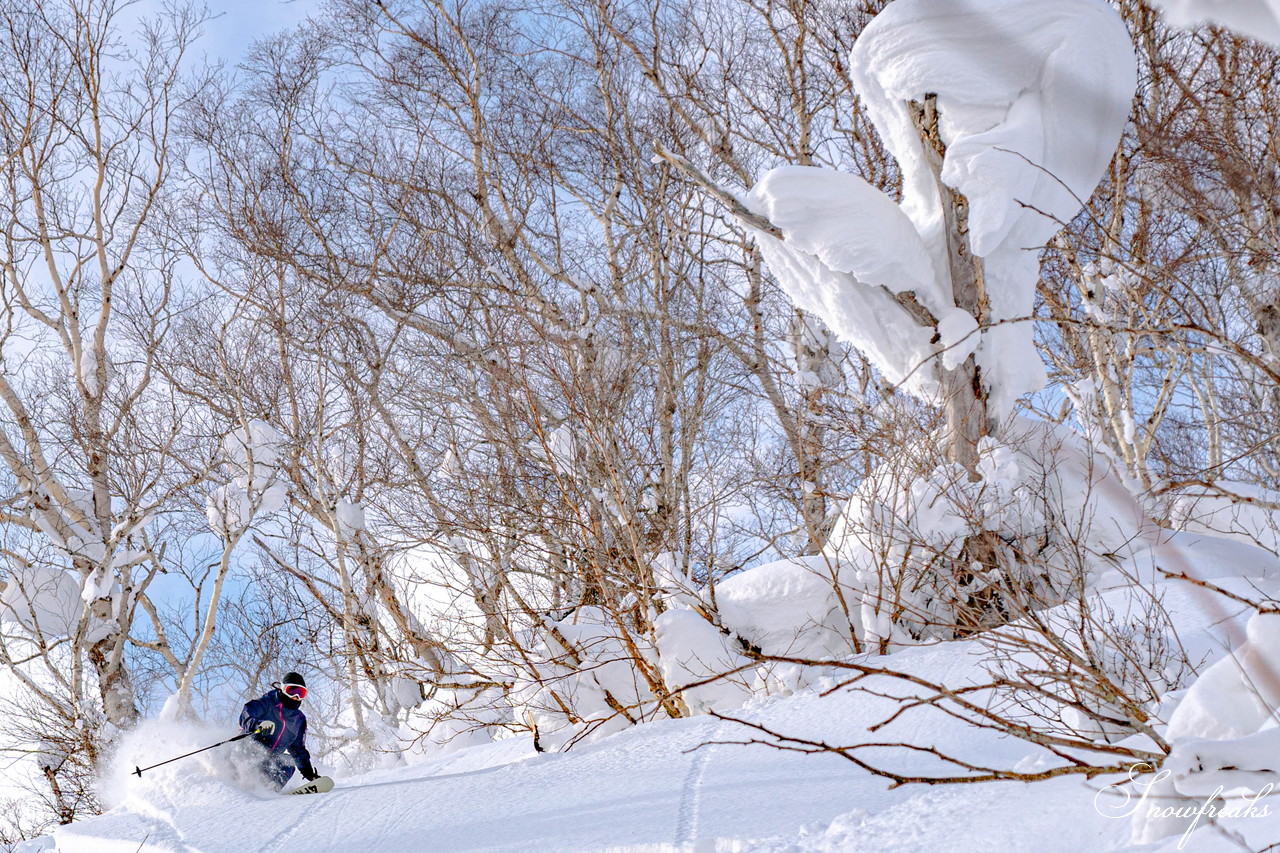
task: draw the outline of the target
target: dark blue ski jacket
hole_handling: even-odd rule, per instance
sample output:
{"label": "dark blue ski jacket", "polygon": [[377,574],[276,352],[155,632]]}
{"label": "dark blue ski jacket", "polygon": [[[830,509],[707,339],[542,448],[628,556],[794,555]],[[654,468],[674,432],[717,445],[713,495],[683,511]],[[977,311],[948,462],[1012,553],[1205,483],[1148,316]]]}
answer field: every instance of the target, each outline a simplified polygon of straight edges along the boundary
{"label": "dark blue ski jacket", "polygon": [[263,721],[275,722],[275,730],[269,735],[255,735],[253,739],[260,743],[274,755],[287,752],[306,780],[316,776],[305,741],[307,722],[305,716],[299,708],[289,707],[279,689],[274,689],[266,694],[245,704],[240,717],[240,727],[243,732],[251,732]]}

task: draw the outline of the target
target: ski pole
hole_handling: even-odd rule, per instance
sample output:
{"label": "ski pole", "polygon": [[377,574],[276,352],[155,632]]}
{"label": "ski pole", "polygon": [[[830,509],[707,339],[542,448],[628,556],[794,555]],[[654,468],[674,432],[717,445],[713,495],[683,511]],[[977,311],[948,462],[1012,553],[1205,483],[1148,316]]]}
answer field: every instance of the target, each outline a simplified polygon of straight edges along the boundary
{"label": "ski pole", "polygon": [[240,734],[236,736],[220,742],[158,763],[144,768],[135,766],[135,770],[133,774],[141,778],[143,772],[208,750],[249,737],[256,733],[252,731]]}

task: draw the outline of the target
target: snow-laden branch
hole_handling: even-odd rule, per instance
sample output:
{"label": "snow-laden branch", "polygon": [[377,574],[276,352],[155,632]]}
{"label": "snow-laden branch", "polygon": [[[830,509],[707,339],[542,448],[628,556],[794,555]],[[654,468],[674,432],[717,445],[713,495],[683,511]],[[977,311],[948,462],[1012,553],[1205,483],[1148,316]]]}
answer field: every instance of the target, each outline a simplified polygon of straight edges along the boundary
{"label": "snow-laden branch", "polygon": [[[1077,213],[1105,172],[1127,119],[1136,83],[1136,62],[1129,36],[1117,14],[1099,0],[897,0],[868,25],[850,53],[850,74],[865,109],[903,172],[903,200],[900,207],[858,177],[824,169],[784,167],[765,174],[747,199],[749,206],[783,231],[783,240],[760,238],[767,260],[796,302],[820,316],[843,337],[861,348],[892,381],[910,377],[907,388],[928,399],[939,392],[937,369],[919,369],[921,362],[935,356],[949,370],[974,352],[995,414],[1008,413],[1017,397],[1041,388],[1047,376],[1034,346],[1032,324],[1012,321],[1032,315],[1041,247]],[[957,235],[982,263],[977,314],[958,308],[948,258]],[[937,107],[941,170],[933,168],[912,111],[926,101]],[[937,320],[934,329],[921,329],[892,295],[910,292]],[[954,204],[953,190],[968,207],[959,235],[950,234],[944,207]]]}

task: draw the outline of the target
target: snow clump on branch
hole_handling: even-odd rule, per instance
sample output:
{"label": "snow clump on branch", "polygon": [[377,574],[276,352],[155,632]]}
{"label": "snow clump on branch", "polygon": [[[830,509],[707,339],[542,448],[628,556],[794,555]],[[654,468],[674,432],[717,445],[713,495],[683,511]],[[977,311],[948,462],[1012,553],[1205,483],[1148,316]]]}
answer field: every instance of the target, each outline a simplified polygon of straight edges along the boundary
{"label": "snow clump on branch", "polygon": [[276,475],[285,439],[273,426],[255,418],[246,427],[235,430],[223,441],[223,453],[239,474],[229,483],[214,489],[206,500],[206,513],[211,530],[227,539],[248,526],[257,515],[274,513],[283,507],[287,494],[287,486],[277,480]]}
{"label": "snow clump on branch", "polygon": [[[865,27],[850,56],[850,74],[867,113],[903,172],[903,201],[899,207],[859,177],[824,169],[788,166],[766,173],[746,201],[781,230],[784,239],[758,234],[766,260],[793,299],[867,354],[886,377],[932,403],[941,392],[935,355],[953,367],[974,351],[995,415],[1007,414],[1019,396],[1041,389],[1047,376],[1033,342],[1032,312],[1041,246],[1080,210],[1107,168],[1126,121],[1136,84],[1136,58],[1127,32],[1117,13],[1098,0],[897,0]],[[947,189],[938,186],[912,119],[912,105],[935,95],[945,153],[940,173],[943,184],[965,195],[970,207],[968,230],[972,252],[981,259],[989,311],[980,334],[974,317],[962,315],[953,298],[942,204]]]}

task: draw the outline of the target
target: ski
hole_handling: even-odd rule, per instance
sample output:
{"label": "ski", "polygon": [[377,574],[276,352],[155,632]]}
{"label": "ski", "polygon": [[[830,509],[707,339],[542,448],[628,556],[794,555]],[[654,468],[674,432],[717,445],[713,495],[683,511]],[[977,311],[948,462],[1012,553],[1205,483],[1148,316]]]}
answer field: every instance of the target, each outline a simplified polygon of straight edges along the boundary
{"label": "ski", "polygon": [[332,778],[325,776],[321,776],[289,792],[292,795],[300,795],[307,794],[326,793],[332,790],[334,786]]}

